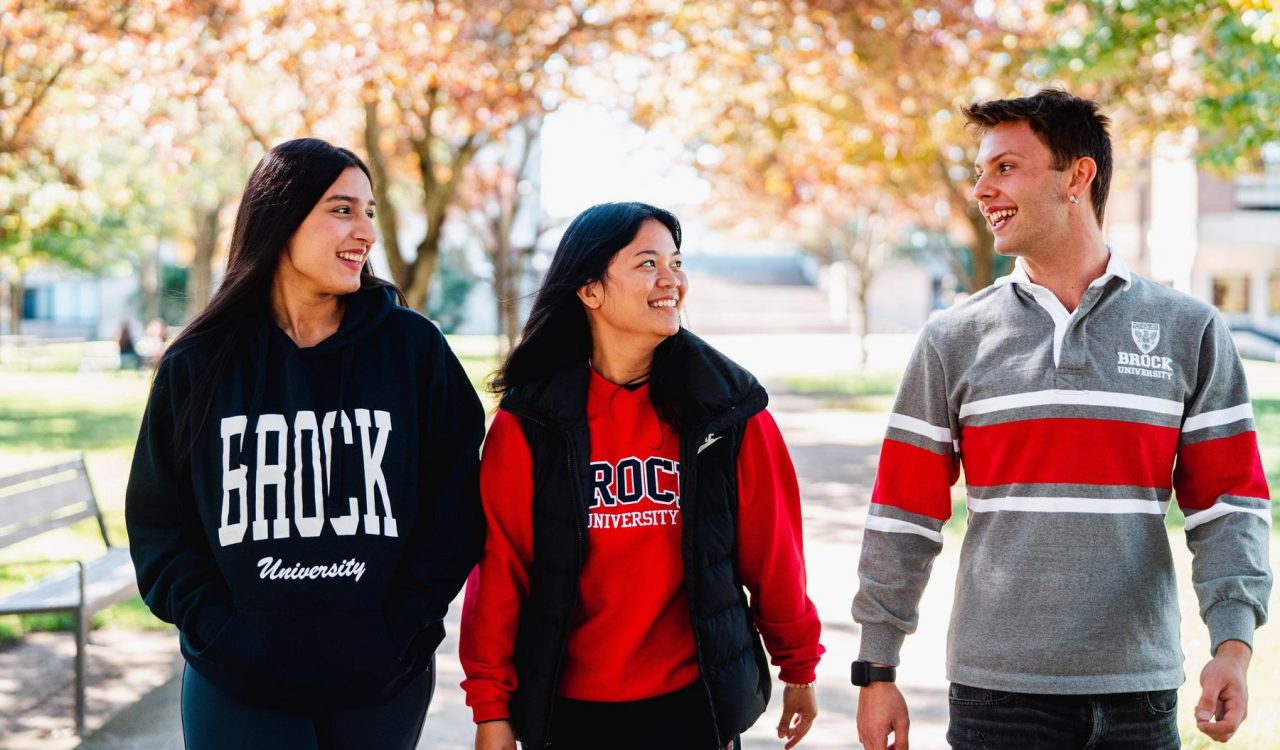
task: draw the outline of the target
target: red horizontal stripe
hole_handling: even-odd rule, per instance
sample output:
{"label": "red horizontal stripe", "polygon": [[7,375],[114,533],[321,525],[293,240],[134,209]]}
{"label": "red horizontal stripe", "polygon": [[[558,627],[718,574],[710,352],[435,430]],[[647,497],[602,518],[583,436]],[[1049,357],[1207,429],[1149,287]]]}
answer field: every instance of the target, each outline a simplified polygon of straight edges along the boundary
{"label": "red horizontal stripe", "polygon": [[958,478],[958,468],[948,455],[943,455],[903,442],[887,439],[883,443],[872,499],[871,501],[945,521],[950,517],[951,509],[950,488]]}
{"label": "red horizontal stripe", "polygon": [[1169,489],[1179,435],[1178,428],[1102,419],[1046,418],[1017,421],[994,425],[964,428],[961,440],[961,451],[967,485],[990,486],[1018,483],[1062,483],[1140,486]]}
{"label": "red horizontal stripe", "polygon": [[1179,451],[1178,464],[1174,474],[1174,484],[1179,507],[1188,510],[1201,510],[1214,505],[1220,495],[1228,495],[1266,499],[1270,497],[1265,474],[1260,460],[1255,432],[1249,431],[1225,437],[1208,440],[1185,446]]}

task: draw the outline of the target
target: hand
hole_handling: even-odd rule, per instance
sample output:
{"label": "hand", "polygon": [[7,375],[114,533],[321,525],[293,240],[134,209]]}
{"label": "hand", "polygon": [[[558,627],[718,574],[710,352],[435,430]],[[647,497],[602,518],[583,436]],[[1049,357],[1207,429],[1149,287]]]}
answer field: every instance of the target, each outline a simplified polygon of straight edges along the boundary
{"label": "hand", "polygon": [[1198,730],[1217,742],[1225,742],[1233,736],[1247,715],[1248,702],[1247,671],[1252,652],[1248,645],[1238,640],[1228,640],[1219,645],[1215,655],[1202,670],[1200,677],[1202,694],[1195,708]]}
{"label": "hand", "polygon": [[[908,740],[909,718],[906,702],[895,683],[889,682],[874,682],[860,689],[857,713],[857,725],[859,739],[867,750],[909,750]],[[891,731],[894,737],[893,745],[887,742]]]}
{"label": "hand", "polygon": [[476,733],[475,750],[516,750],[516,743],[513,731],[509,720],[495,720],[477,724]]}
{"label": "hand", "polygon": [[817,713],[816,689],[812,686],[805,688],[794,688],[789,686],[784,689],[782,715],[777,729],[778,737],[788,739],[783,750],[789,750],[801,741],[811,727]]}

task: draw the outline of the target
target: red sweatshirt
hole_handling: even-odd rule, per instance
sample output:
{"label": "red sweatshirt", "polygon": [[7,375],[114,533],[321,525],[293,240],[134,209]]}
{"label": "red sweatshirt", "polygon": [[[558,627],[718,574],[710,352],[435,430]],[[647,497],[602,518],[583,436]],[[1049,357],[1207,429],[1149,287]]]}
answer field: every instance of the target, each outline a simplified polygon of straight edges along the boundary
{"label": "red sweatshirt", "polygon": [[[610,383],[592,372],[587,403],[591,461],[595,484],[588,515],[588,550],[580,580],[580,599],[559,686],[560,696],[592,701],[627,701],[656,696],[685,687],[698,677],[691,620],[683,589],[678,435],[657,417],[646,386],[633,391]],[[513,654],[520,605],[528,591],[528,569],[532,559],[532,458],[517,417],[499,410],[488,435],[482,457],[481,488],[488,529],[484,556],[468,582],[462,617],[460,656],[467,677],[462,684],[475,721],[509,718],[508,703],[516,684]],[[773,418],[765,410],[748,421],[739,459],[738,571],[749,592],[754,621],[785,682],[811,682],[822,650],[818,614],[806,594],[798,484],[787,450]]]}

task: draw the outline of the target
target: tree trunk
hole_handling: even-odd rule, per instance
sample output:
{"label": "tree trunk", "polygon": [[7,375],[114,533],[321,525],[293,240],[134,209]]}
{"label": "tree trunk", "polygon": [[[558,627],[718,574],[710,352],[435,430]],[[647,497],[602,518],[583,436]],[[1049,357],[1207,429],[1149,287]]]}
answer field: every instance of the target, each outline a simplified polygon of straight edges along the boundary
{"label": "tree trunk", "polygon": [[514,333],[511,327],[508,308],[511,303],[510,282],[510,268],[511,254],[505,237],[501,236],[501,223],[497,222],[498,226],[494,227],[495,233],[493,238],[496,244],[491,253],[492,275],[492,285],[495,304],[496,322],[503,356],[510,352],[514,345]]}
{"label": "tree trunk", "polygon": [[377,205],[376,215],[380,234],[379,238],[391,273],[391,280],[406,291],[412,276],[412,270],[401,254],[398,232],[399,224],[397,212],[389,190],[390,180],[380,142],[381,129],[377,117],[377,101],[366,102],[365,148],[372,177],[373,192]]}
{"label": "tree trunk", "polygon": [[520,284],[519,284],[521,264],[519,260],[519,255],[511,255],[506,272],[506,281],[504,285],[506,297],[502,309],[504,318],[503,323],[505,329],[507,353],[513,350],[519,338],[519,298]]}
{"label": "tree trunk", "polygon": [[158,243],[153,240],[151,246],[142,251],[138,268],[139,298],[139,307],[143,319],[149,321],[159,317],[160,270]]}
{"label": "tree trunk", "polygon": [[194,209],[196,230],[194,240],[194,254],[191,262],[188,286],[187,319],[193,318],[208,304],[212,290],[213,263],[220,227],[219,219],[222,205],[220,200],[217,205],[210,207],[198,207]]}
{"label": "tree trunk", "polygon": [[24,287],[21,274],[16,271],[9,283],[10,328],[9,333],[16,336],[21,334],[24,300]]}
{"label": "tree trunk", "polygon": [[869,331],[869,279],[860,278],[856,287],[857,305],[859,312],[859,357],[858,362],[860,371],[865,371],[868,360],[867,338]]}
{"label": "tree trunk", "polygon": [[431,226],[417,250],[418,256],[410,266],[412,270],[412,276],[408,284],[401,285],[408,305],[412,309],[426,313],[428,302],[430,281],[434,275],[438,265],[440,236],[440,229]]}
{"label": "tree trunk", "polygon": [[520,332],[519,319],[519,301],[517,297],[513,295],[504,307],[506,334],[506,341],[507,353],[513,350],[519,339]]}

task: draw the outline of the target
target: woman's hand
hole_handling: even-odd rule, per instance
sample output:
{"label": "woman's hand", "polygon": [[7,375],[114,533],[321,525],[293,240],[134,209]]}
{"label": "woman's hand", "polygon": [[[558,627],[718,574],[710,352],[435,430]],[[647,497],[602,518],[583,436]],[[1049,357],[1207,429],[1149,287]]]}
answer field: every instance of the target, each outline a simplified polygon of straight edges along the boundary
{"label": "woman's hand", "polygon": [[784,689],[782,717],[777,728],[778,737],[788,740],[783,749],[788,750],[798,744],[807,733],[817,715],[816,689],[811,685],[807,687],[796,687],[788,686]]}
{"label": "woman's hand", "polygon": [[475,750],[516,750],[516,742],[510,722],[504,719],[484,722],[477,724],[476,733]]}

